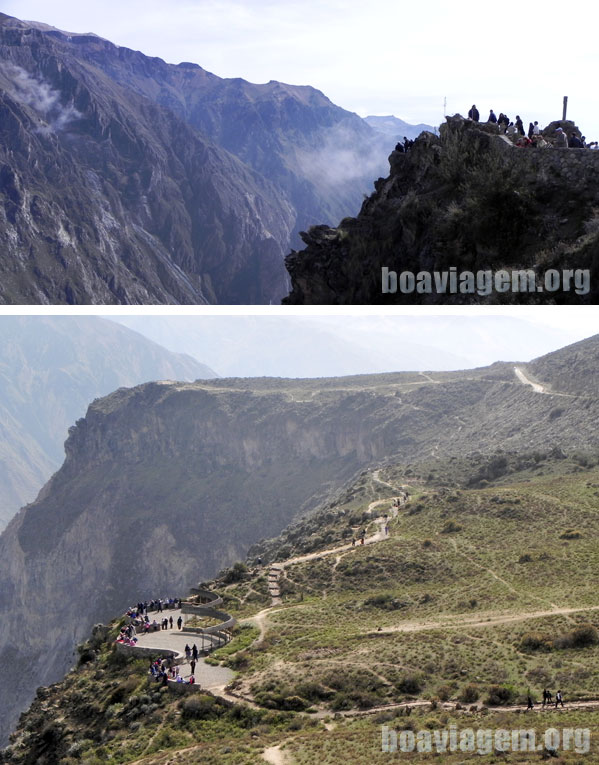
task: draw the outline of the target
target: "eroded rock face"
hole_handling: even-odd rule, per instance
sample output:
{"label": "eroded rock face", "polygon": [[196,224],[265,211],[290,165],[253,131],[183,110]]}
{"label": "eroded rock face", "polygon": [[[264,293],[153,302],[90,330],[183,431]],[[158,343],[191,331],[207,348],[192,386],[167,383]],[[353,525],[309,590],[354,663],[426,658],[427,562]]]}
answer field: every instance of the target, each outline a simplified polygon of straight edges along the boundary
{"label": "eroded rock face", "polygon": [[[423,132],[408,154],[394,151],[389,158],[390,175],[375,182],[376,192],[364,202],[358,217],[346,219],[325,233],[311,230],[303,237],[308,247],[287,257],[286,263],[294,287],[284,303],[341,303],[596,302],[599,261],[599,220],[595,214],[599,200],[599,152],[582,149],[520,148],[501,135],[495,125],[473,123],[456,115],[441,127],[439,136]],[[540,275],[550,269],[590,269],[590,290],[583,295],[570,290],[540,296],[534,292],[485,296],[464,294],[382,293],[381,269],[385,267],[396,272],[446,271],[453,267],[460,271],[534,268]],[[570,123],[562,123],[568,128],[577,129]]]}
{"label": "eroded rock face", "polygon": [[192,64],[171,65],[91,35],[72,35],[1,15],[0,20],[0,202],[0,302],[11,303],[277,303],[289,290],[283,257],[298,240],[296,231],[325,218],[332,223],[357,208],[360,199],[384,164],[389,142],[358,117],[338,108],[314,88],[290,86],[275,82],[256,86],[241,80],[223,80]]}
{"label": "eroded rock face", "polygon": [[[185,594],[190,587],[240,558],[255,541],[276,535],[298,515],[322,502],[359,470],[396,456],[403,461],[489,451],[555,446],[589,449],[599,445],[596,427],[599,411],[596,397],[559,396],[560,417],[551,417],[557,398],[537,393],[516,378],[511,364],[497,364],[484,369],[443,374],[435,384],[409,373],[312,380],[243,379],[198,381],[194,383],[149,383],[133,389],[122,389],[94,402],[70,432],[64,465],[47,484],[36,501],[19,512],[0,537],[0,736],[4,742],[19,712],[29,703],[38,685],[56,681],[71,664],[74,645],[86,637],[93,624],[112,618],[137,599]],[[563,364],[586,357],[585,375],[596,378],[596,337],[548,358],[536,379],[558,388]]]}

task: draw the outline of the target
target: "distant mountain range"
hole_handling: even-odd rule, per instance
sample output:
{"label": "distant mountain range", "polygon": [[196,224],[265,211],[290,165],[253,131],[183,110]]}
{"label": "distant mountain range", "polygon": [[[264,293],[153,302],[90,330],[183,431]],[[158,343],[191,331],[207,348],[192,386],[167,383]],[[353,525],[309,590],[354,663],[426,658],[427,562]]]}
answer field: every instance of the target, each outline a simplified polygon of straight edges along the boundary
{"label": "distant mountain range", "polygon": [[333,224],[357,210],[376,177],[386,174],[393,141],[355,114],[336,106],[317,89],[272,82],[256,85],[241,79],[222,79],[191,63],[171,64],[113,44],[93,34],[74,34],[0,14],[0,197],[4,211],[0,224],[0,303],[279,303],[290,285],[282,259],[299,241],[298,232],[324,220]]}
{"label": "distant mountain range", "polygon": [[129,315],[109,317],[172,351],[188,354],[216,369],[223,376],[323,377],[388,372],[467,369],[501,360],[525,361],[576,340],[581,335],[564,330],[548,329],[515,317],[499,316],[479,316],[475,322],[464,316],[222,316],[142,316]]}
{"label": "distant mountain range", "polygon": [[154,379],[187,380],[216,377],[216,373],[189,356],[170,352],[135,332],[108,321],[91,317],[3,316],[0,325],[0,532],[22,505],[34,500],[39,490],[64,460],[64,444],[70,426],[83,415],[92,399],[124,386],[130,386]]}
{"label": "distant mountain range", "polygon": [[398,139],[407,138],[413,140],[419,136],[421,132],[426,131],[434,133],[438,130],[432,126],[422,123],[415,125],[406,122],[392,115],[385,116],[366,116],[365,121],[376,130],[386,135],[397,137]]}

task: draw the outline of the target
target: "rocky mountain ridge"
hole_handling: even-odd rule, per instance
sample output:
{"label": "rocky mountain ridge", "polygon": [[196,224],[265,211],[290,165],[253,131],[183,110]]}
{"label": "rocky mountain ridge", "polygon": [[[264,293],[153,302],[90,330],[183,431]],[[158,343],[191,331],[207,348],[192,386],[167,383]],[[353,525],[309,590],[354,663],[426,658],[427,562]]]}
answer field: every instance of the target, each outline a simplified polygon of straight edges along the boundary
{"label": "rocky mountain ridge", "polygon": [[361,196],[384,165],[389,142],[357,116],[337,107],[316,89],[273,82],[257,86],[240,79],[224,80],[190,63],[172,65],[89,34],[73,35],[1,14],[0,21],[0,192],[4,205],[0,225],[0,244],[4,253],[0,297],[3,303],[276,303],[289,289],[283,260],[299,230],[323,219],[335,220],[357,208]]}

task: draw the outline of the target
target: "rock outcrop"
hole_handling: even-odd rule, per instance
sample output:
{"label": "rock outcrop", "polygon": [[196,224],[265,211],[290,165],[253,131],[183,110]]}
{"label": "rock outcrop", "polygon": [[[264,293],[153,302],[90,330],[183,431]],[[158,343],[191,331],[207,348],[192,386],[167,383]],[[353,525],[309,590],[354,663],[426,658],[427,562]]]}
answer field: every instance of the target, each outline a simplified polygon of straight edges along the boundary
{"label": "rock outcrop", "polygon": [[[470,122],[457,115],[441,126],[440,135],[423,132],[408,153],[394,151],[390,157],[390,175],[375,182],[376,192],[364,202],[357,217],[344,219],[336,228],[313,228],[303,235],[307,248],[288,256],[286,263],[294,287],[284,303],[394,303],[549,302],[562,303],[597,302],[599,259],[599,219],[596,212],[599,201],[599,152],[586,149],[526,148],[516,146],[493,125]],[[589,290],[576,292],[571,284],[569,291],[502,293],[493,291],[490,295],[406,292],[382,293],[382,268],[400,272],[447,271],[453,266],[458,271],[532,269],[541,277],[549,269],[589,269]],[[557,123],[552,123],[546,135],[551,142]],[[571,122],[565,128],[576,128]]]}

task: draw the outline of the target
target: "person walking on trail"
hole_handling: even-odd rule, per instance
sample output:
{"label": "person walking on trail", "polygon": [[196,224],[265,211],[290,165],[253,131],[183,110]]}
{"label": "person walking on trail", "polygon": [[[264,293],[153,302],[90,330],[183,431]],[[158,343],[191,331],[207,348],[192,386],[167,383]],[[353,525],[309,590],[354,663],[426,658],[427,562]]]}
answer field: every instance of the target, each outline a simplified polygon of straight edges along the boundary
{"label": "person walking on trail", "polygon": [[528,694],[527,699],[527,710],[530,710],[534,708],[534,705],[531,697],[530,694]]}
{"label": "person walking on trail", "polygon": [[387,523],[384,528],[385,532],[385,535],[388,535],[389,533],[389,527]]}
{"label": "person walking on trail", "polygon": [[186,644],[184,649],[187,662],[188,661],[189,661],[191,654],[191,649],[188,644]]}
{"label": "person walking on trail", "polygon": [[543,707],[552,702],[552,694],[547,689],[543,689]]}
{"label": "person walking on trail", "polygon": [[469,110],[468,114],[468,118],[472,120],[473,121],[478,122],[479,120],[480,115],[478,110],[474,104],[473,104],[471,109]]}
{"label": "person walking on trail", "polygon": [[182,629],[182,625],[183,619],[182,621],[182,616],[180,615],[177,620],[177,624],[178,630],[180,630]]}
{"label": "person walking on trail", "polygon": [[561,690],[558,690],[556,694],[555,708],[557,708],[560,703],[563,708],[564,706],[563,698]]}
{"label": "person walking on trail", "polygon": [[355,545],[356,541],[354,537],[352,537],[351,543],[353,548],[354,546],[355,548]]}
{"label": "person walking on trail", "polygon": [[172,631],[173,627],[173,618],[171,615],[169,619],[170,628]]}
{"label": "person walking on trail", "polygon": [[196,661],[194,660],[192,660],[190,664],[190,674],[192,675],[195,673]]}
{"label": "person walking on trail", "polygon": [[198,657],[198,649],[196,644],[194,643],[192,647],[192,657],[194,661],[197,661]]}

